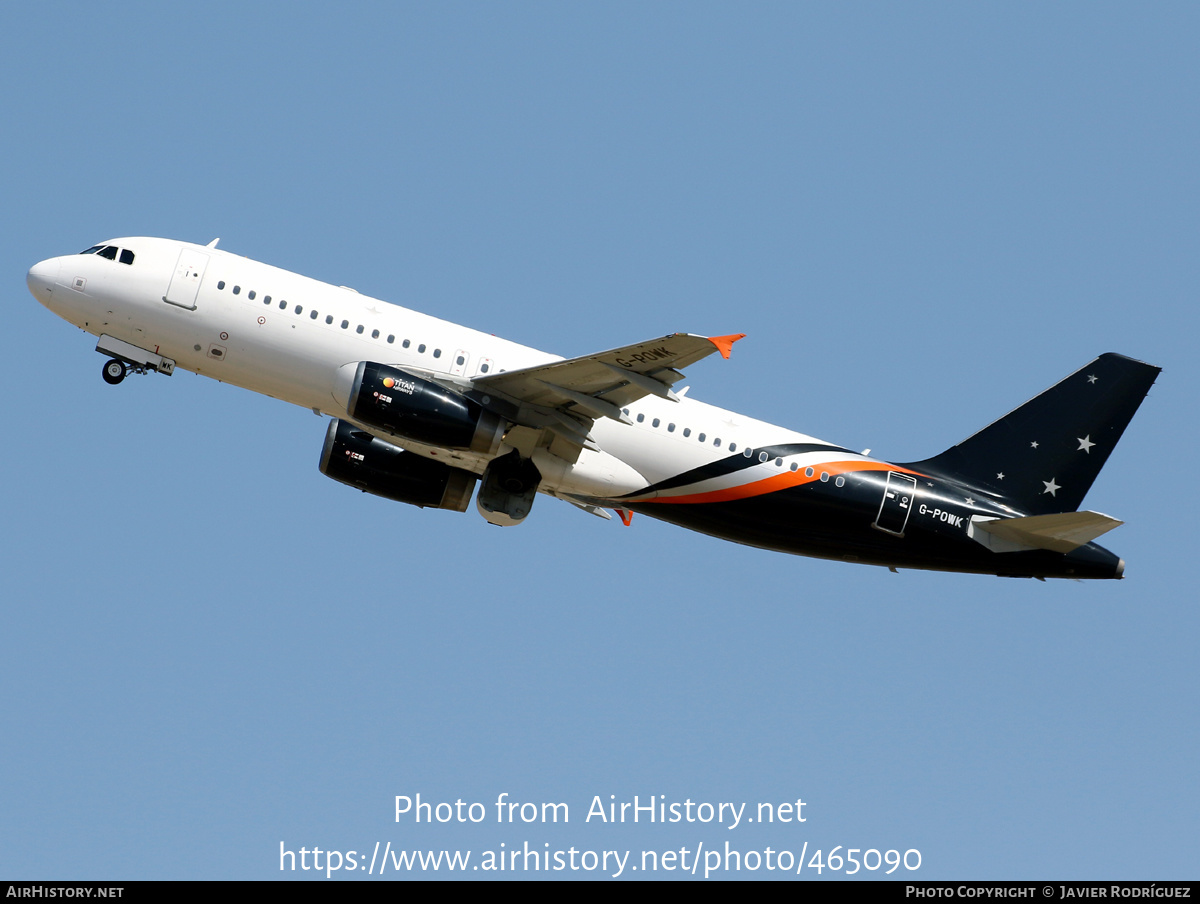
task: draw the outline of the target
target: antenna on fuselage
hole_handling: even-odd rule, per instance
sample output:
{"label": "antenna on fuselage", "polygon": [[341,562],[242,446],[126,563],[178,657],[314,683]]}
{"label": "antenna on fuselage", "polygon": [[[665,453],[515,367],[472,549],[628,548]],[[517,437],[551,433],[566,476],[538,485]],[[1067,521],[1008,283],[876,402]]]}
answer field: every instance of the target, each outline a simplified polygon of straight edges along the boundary
{"label": "antenna on fuselage", "polygon": [[219,241],[219,236],[218,238],[214,238],[211,242],[206,245],[207,248],[216,248]]}

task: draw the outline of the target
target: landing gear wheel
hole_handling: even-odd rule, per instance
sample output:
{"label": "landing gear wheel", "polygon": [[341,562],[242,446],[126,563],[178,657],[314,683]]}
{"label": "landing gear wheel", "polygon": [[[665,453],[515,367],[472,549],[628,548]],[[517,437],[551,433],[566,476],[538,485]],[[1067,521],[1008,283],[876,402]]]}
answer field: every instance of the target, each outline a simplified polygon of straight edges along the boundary
{"label": "landing gear wheel", "polygon": [[117,359],[111,359],[103,366],[102,375],[105,382],[111,385],[116,385],[123,381],[126,375],[127,371],[125,363]]}

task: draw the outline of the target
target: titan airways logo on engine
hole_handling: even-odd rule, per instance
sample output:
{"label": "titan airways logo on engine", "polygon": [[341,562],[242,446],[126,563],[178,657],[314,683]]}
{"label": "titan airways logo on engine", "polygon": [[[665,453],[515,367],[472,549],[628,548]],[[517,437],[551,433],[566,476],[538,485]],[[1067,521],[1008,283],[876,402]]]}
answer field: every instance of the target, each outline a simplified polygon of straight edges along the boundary
{"label": "titan airways logo on engine", "polygon": [[384,387],[388,389],[395,389],[400,392],[411,395],[415,392],[416,383],[403,380],[396,380],[390,377],[386,377],[382,382]]}
{"label": "titan airways logo on engine", "polygon": [[632,368],[637,364],[642,364],[647,363],[665,358],[673,357],[674,353],[665,347],[660,347],[648,350],[629,356],[629,358],[617,358],[616,363],[621,366],[627,368]]}

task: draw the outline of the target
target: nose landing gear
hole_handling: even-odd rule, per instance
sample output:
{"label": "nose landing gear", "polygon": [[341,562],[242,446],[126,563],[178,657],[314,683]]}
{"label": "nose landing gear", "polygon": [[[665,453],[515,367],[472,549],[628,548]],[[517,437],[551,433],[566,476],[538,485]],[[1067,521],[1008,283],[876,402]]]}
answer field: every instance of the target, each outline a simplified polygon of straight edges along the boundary
{"label": "nose landing gear", "polygon": [[133,373],[143,375],[149,372],[149,368],[140,364],[130,363],[114,357],[105,363],[102,370],[102,376],[105,382],[111,385],[116,385],[122,382],[129,373]]}
{"label": "nose landing gear", "polygon": [[122,382],[129,372],[144,374],[152,370],[159,373],[170,375],[176,366],[174,360],[107,335],[101,335],[95,350],[113,356],[103,365],[102,376],[107,384],[116,385]]}
{"label": "nose landing gear", "polygon": [[102,374],[104,381],[111,385],[116,385],[122,382],[125,378],[127,374],[127,367],[123,361],[114,358],[106,362],[103,367]]}

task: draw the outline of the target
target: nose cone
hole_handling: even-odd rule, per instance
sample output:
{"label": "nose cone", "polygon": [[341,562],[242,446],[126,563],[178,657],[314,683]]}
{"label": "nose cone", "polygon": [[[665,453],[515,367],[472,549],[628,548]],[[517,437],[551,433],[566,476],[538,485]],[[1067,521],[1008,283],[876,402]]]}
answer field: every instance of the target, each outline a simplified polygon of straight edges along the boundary
{"label": "nose cone", "polygon": [[48,302],[58,277],[61,262],[57,257],[34,264],[27,273],[27,285],[30,291],[37,300],[44,304]]}

